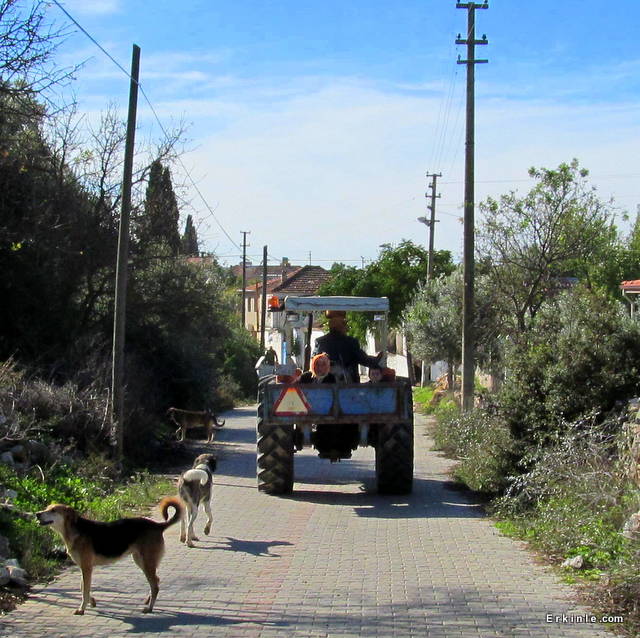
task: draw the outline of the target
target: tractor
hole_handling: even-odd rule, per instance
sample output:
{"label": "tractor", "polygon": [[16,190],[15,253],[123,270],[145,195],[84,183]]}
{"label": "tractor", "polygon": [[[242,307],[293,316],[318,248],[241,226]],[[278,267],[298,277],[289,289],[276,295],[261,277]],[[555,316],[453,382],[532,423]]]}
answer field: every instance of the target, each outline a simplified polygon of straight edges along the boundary
{"label": "tractor", "polygon": [[[411,492],[413,479],[413,411],[412,390],[408,378],[396,377],[390,381],[347,382],[341,378],[331,383],[297,383],[295,369],[309,366],[312,327],[315,319],[327,310],[372,313],[382,352],[381,367],[386,364],[388,298],[332,296],[314,296],[308,297],[286,296],[283,301],[277,300],[271,310],[280,313],[275,321],[282,336],[280,363],[266,364],[260,359],[256,368],[259,377],[257,419],[257,481],[259,490],[271,495],[283,495],[293,492],[295,452],[312,446],[321,458],[334,462],[349,459],[358,447],[370,446],[375,449],[375,469],[377,492],[383,494],[406,494]],[[300,334],[304,334],[304,350],[301,346]],[[298,346],[299,353],[294,353],[294,345]]]}

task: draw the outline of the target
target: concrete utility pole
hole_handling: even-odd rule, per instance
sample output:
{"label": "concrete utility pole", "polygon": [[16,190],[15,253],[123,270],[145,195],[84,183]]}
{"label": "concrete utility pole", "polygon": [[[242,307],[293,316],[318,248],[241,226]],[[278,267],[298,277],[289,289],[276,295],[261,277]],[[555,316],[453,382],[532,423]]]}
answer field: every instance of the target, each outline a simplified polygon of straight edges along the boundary
{"label": "concrete utility pole", "polygon": [[486,0],[481,4],[470,2],[466,3],[458,2],[456,8],[468,9],[467,39],[462,39],[459,33],[455,44],[467,44],[467,60],[458,59],[457,64],[466,64],[467,72],[466,101],[466,142],[465,167],[464,224],[463,261],[463,278],[464,282],[463,299],[462,369],[462,411],[473,410],[475,363],[474,306],[474,281],[475,277],[474,234],[474,164],[475,108],[474,100],[475,64],[489,62],[485,59],[475,59],[475,45],[484,45],[489,44],[485,34],[481,40],[475,40],[475,9],[488,9],[488,1]]}
{"label": "concrete utility pole", "polygon": [[243,245],[242,268],[242,288],[241,311],[241,324],[244,329],[245,325],[245,308],[246,304],[245,300],[246,286],[246,250],[247,246],[246,239],[247,234],[250,234],[250,231],[241,231],[241,234],[243,234]]}
{"label": "concrete utility pole", "polygon": [[266,316],[267,294],[267,266],[268,248],[265,244],[263,248],[263,259],[262,282],[261,309],[260,334],[260,345],[263,352],[265,348],[265,330]]}
{"label": "concrete utility pole", "polygon": [[[430,195],[428,191],[424,194],[427,200],[431,199],[431,204],[427,204],[427,208],[430,212],[429,220],[423,216],[416,219],[424,224],[429,228],[428,251],[427,282],[431,281],[433,274],[434,252],[434,236],[436,219],[435,218],[435,199],[441,196],[436,194],[436,182],[437,178],[443,176],[440,174],[430,174],[427,172],[426,177],[432,177],[432,182],[428,186],[432,191]],[[426,377],[427,367],[426,362],[422,359],[421,370],[421,387],[424,387],[426,383]]]}
{"label": "concrete utility pole", "polygon": [[440,198],[440,194],[436,194],[436,188],[437,178],[443,176],[440,174],[430,174],[427,172],[426,176],[432,178],[431,184],[427,185],[431,190],[431,195],[427,192],[425,196],[431,199],[431,203],[427,205],[427,208],[430,212],[430,218],[428,221],[429,233],[428,256],[427,281],[431,281],[433,276],[434,256],[434,245],[435,223],[440,220],[435,220],[435,202],[436,198]]}
{"label": "concrete utility pole", "polygon": [[134,153],[140,55],[140,48],[134,44],[132,54],[128,116],[123,173],[121,211],[117,254],[115,295],[114,302],[114,319],[112,365],[112,399],[111,412],[112,428],[115,438],[117,460],[121,463],[123,459],[124,419],[124,352],[126,321],[126,296],[128,276],[129,232],[133,161]]}

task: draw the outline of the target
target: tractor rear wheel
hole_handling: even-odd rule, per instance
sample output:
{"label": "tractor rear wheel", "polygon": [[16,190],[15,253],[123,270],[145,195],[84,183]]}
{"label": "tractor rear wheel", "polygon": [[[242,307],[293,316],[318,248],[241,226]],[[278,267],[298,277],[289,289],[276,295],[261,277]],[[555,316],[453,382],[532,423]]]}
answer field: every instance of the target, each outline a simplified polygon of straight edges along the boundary
{"label": "tractor rear wheel", "polygon": [[376,458],[376,477],[378,494],[407,494],[411,492],[413,480],[413,423],[401,423],[399,424],[378,424],[377,440],[375,452]]}

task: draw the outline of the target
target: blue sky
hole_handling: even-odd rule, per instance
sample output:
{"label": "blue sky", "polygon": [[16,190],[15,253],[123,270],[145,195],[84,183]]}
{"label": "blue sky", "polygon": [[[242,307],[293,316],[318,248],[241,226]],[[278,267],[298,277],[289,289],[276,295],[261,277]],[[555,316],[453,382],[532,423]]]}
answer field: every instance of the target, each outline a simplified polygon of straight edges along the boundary
{"label": "blue sky", "polygon": [[[215,251],[226,263],[237,263],[242,231],[251,231],[249,253],[257,263],[266,243],[274,260],[287,255],[293,262],[329,266],[333,260],[356,264],[377,257],[380,245],[408,239],[424,244],[428,230],[415,219],[425,214],[426,171],[440,173],[435,246],[461,256],[463,208],[465,67],[456,64],[457,54],[466,55],[465,47],[453,44],[458,33],[465,33],[467,16],[452,0],[281,0],[277,1],[209,0],[60,0],[69,13],[127,70],[133,42],[141,47],[141,84],[165,128],[182,119],[189,123],[187,152],[182,161],[214,212],[215,219],[195,192],[187,193],[197,225],[203,249]],[[477,10],[477,37],[486,33],[490,44],[477,48],[477,57],[488,58],[490,63],[476,66],[476,202],[514,190],[525,193],[531,185],[526,172],[530,166],[554,167],[575,157],[591,172],[591,180],[603,199],[615,198],[615,211],[634,214],[640,199],[638,155],[640,144],[640,55],[636,44],[640,9],[634,0],[603,4],[595,0],[491,0],[488,10]],[[72,88],[88,120],[113,102],[125,112],[128,96],[128,79],[84,34],[74,33],[59,52],[60,63],[86,61]],[[140,101],[138,140],[160,132],[148,106]],[[49,14],[61,23],[67,18],[53,5]]]}

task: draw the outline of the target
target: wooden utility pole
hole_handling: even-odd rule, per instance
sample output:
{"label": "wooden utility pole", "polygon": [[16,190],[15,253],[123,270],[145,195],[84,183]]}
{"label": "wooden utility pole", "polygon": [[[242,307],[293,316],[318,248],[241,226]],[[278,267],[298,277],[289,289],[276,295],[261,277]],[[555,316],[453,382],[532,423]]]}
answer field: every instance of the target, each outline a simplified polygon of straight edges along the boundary
{"label": "wooden utility pole", "polygon": [[260,335],[260,345],[263,352],[265,348],[265,330],[266,316],[267,294],[267,259],[268,253],[266,244],[263,248],[263,258],[262,281],[261,310],[261,319],[260,324],[261,328]]}
{"label": "wooden utility pole", "polygon": [[462,374],[462,411],[473,410],[474,394],[475,353],[474,316],[475,245],[474,198],[474,172],[475,98],[474,94],[475,74],[475,64],[489,62],[485,59],[475,59],[475,45],[484,45],[489,44],[485,35],[481,40],[475,40],[475,9],[488,9],[488,1],[486,0],[481,4],[470,2],[466,3],[458,2],[455,7],[468,10],[467,38],[461,38],[459,33],[455,44],[467,44],[467,60],[458,59],[458,64],[466,64],[467,74],[466,97],[466,133],[464,213],[463,270],[464,287],[463,292]]}
{"label": "wooden utility pole", "polygon": [[430,196],[427,191],[426,196],[431,199],[431,203],[427,205],[427,208],[430,212],[430,217],[428,221],[429,233],[428,256],[427,281],[431,281],[433,276],[434,256],[434,246],[435,224],[437,220],[435,218],[435,202],[436,198],[440,198],[440,194],[436,195],[436,188],[437,178],[443,176],[440,174],[430,174],[427,172],[426,176],[432,178],[431,184],[427,187],[431,189]]}
{"label": "wooden utility pole", "polygon": [[113,349],[112,358],[112,402],[111,409],[112,427],[115,437],[117,461],[122,463],[123,455],[124,423],[124,352],[126,321],[126,296],[128,276],[129,232],[133,162],[135,139],[140,53],[140,48],[134,44],[132,54],[128,116],[123,173],[121,211],[117,254],[114,308]]}
{"label": "wooden utility pole", "polygon": [[241,234],[243,234],[243,245],[242,268],[242,285],[241,308],[241,324],[244,329],[245,325],[245,317],[246,303],[245,299],[246,289],[246,250],[247,246],[246,239],[247,234],[250,234],[250,231],[241,231]]}

